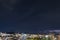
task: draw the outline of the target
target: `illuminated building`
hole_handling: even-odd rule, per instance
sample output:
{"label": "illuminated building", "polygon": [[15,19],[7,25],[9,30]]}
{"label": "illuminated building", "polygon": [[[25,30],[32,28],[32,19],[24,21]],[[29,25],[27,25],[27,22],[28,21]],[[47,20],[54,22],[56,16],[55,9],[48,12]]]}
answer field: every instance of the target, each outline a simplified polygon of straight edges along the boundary
{"label": "illuminated building", "polygon": [[57,36],[57,40],[60,40],[60,34],[58,35]]}

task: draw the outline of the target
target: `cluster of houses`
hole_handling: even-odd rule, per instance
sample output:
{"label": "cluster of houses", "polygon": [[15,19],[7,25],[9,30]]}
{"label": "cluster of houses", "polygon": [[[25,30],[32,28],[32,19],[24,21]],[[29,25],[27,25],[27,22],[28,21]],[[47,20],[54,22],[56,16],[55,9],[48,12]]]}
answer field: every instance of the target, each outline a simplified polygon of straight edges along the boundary
{"label": "cluster of houses", "polygon": [[0,32],[0,40],[60,40],[60,35],[59,31],[57,35],[55,32],[51,32],[47,34],[48,33],[35,33],[37,34],[31,33],[4,33]]}

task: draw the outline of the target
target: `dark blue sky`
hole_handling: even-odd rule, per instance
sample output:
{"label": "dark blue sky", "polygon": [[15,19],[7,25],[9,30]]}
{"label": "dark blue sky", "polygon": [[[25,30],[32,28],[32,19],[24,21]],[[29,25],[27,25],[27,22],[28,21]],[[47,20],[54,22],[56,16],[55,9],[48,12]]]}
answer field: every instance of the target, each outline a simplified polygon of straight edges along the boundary
{"label": "dark blue sky", "polygon": [[53,1],[49,0],[51,1],[43,0],[45,1],[41,0],[42,1],[38,0],[7,0],[9,1],[5,0],[0,0],[0,31],[7,31],[5,32],[9,31],[13,31],[18,32],[16,31],[23,32],[40,32],[38,31],[43,30],[56,29],[60,29],[60,11],[59,13],[60,9],[60,3],[56,1]]}

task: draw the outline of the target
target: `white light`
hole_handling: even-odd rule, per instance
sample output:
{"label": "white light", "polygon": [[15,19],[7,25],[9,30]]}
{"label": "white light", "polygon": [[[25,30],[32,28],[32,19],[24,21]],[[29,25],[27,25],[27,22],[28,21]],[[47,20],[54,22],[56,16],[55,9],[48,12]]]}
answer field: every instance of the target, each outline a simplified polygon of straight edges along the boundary
{"label": "white light", "polygon": [[24,34],[22,35],[26,36],[28,35]]}
{"label": "white light", "polygon": [[54,39],[56,40],[56,38]]}
{"label": "white light", "polygon": [[44,36],[47,38],[48,36],[49,35]]}

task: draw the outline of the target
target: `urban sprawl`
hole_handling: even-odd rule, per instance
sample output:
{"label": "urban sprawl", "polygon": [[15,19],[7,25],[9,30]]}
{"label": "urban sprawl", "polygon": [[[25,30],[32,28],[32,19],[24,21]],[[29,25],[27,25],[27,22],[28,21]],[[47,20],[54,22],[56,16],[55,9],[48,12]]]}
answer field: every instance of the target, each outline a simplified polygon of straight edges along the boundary
{"label": "urban sprawl", "polygon": [[18,33],[13,34],[3,33],[1,31],[0,36],[0,40],[60,40],[60,34],[57,34],[57,35],[53,33],[44,34],[43,32],[43,34],[37,33],[39,34],[28,34],[20,33],[22,34]]}

